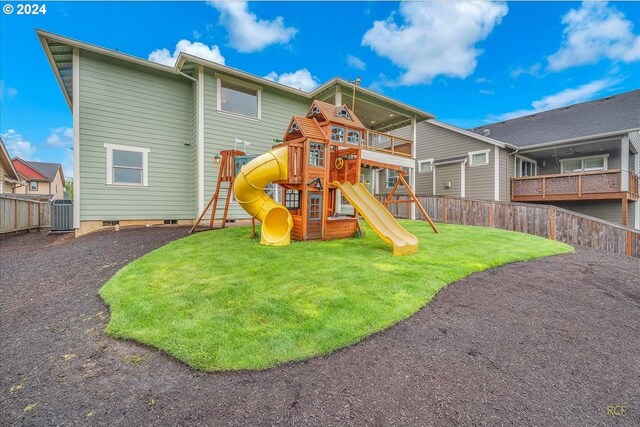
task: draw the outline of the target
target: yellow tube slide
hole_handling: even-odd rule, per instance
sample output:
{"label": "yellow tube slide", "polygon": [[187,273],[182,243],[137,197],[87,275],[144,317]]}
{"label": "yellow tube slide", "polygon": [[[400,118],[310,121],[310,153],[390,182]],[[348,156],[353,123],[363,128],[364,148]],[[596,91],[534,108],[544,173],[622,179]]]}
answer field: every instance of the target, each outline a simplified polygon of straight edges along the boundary
{"label": "yellow tube slide", "polygon": [[288,172],[288,147],[284,146],[270,151],[252,160],[244,166],[235,178],[233,189],[236,200],[247,213],[261,222],[261,244],[267,245],[282,246],[290,244],[290,233],[293,226],[293,221],[288,209],[276,202],[265,193],[264,189],[270,182],[286,179]]}
{"label": "yellow tube slide", "polygon": [[392,245],[393,249],[393,254],[397,256],[410,254],[418,251],[418,240],[415,236],[404,229],[393,216],[378,200],[373,197],[362,183],[358,183],[354,185],[348,182],[342,184],[336,181],[332,184],[340,189],[345,198],[349,201],[356,211],[360,213],[367,222],[379,236],[385,242]]}

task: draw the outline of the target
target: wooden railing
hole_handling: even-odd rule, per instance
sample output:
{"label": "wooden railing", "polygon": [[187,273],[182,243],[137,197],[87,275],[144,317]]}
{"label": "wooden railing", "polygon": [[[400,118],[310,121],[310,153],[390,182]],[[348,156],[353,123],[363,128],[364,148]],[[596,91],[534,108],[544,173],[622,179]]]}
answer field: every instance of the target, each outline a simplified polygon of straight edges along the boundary
{"label": "wooden railing", "polygon": [[413,141],[395,136],[370,130],[366,130],[363,147],[370,150],[386,152],[395,155],[410,157],[412,157],[412,151]]}
{"label": "wooden railing", "polygon": [[[640,258],[640,231],[625,227],[582,214],[548,205],[500,202],[433,196],[418,196],[419,201],[433,220],[439,222],[497,228],[531,234],[574,245],[583,246]],[[409,218],[410,203],[397,203],[388,206],[389,211],[398,218]],[[418,210],[415,219],[424,219]],[[386,196],[377,196],[379,201],[384,202]],[[394,200],[401,200],[408,196],[396,196]]]}
{"label": "wooden railing", "polygon": [[629,192],[622,191],[622,185],[623,171],[617,169],[613,170],[579,173],[573,173],[546,175],[516,178],[511,177],[511,201],[573,200],[588,199],[621,199],[627,192],[629,198],[635,201],[638,197],[638,177],[633,172],[625,171],[629,177]]}
{"label": "wooden railing", "polygon": [[22,199],[11,196],[2,195],[0,198],[0,235],[26,230],[42,228],[47,228],[51,226],[51,203],[38,201],[29,199]]}

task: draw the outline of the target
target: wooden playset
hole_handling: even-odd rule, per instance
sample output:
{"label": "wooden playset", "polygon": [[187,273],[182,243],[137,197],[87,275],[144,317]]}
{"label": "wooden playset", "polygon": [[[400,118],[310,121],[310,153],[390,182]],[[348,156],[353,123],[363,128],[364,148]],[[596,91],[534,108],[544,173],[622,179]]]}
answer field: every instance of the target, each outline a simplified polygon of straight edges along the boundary
{"label": "wooden playset", "polygon": [[[287,245],[291,239],[302,241],[340,239],[354,236],[358,229],[358,215],[362,215],[382,239],[393,246],[394,255],[400,255],[415,252],[418,247],[417,239],[403,228],[380,202],[375,199],[360,182],[363,140],[366,136],[366,128],[346,105],[336,106],[315,100],[305,117],[294,115],[281,142],[273,147],[272,151],[259,156],[243,165],[249,158],[242,152],[234,150],[223,151],[216,191],[192,230],[200,223],[209,208],[213,205],[209,228],[213,226],[222,184],[226,182],[238,202],[253,218],[262,222],[261,243],[271,245]],[[263,189],[272,182],[282,187],[282,203],[276,203]],[[355,209],[351,216],[337,212],[337,200],[341,193]],[[399,170],[398,185],[401,181],[407,188],[410,200],[418,206],[436,232],[436,228],[403,178],[403,172]],[[224,228],[230,200],[226,197],[223,219]]]}

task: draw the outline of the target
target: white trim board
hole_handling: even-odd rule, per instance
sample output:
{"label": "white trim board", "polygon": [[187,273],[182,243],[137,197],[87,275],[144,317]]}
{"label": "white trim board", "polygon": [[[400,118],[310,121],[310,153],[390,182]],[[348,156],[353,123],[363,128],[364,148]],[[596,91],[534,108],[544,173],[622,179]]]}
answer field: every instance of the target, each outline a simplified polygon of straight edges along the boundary
{"label": "white trim board", "polygon": [[[477,150],[469,152],[468,153],[468,157],[469,167],[479,167],[486,166],[490,165],[490,149],[485,149],[481,150]],[[486,154],[486,163],[475,165],[473,163],[473,156],[479,154]]]}
{"label": "white trim board", "polygon": [[204,208],[204,168],[205,164],[204,155],[204,116],[205,112],[204,107],[204,87],[205,81],[204,68],[202,65],[198,65],[198,78],[197,89],[198,93],[197,100],[197,113],[198,117],[197,122],[197,178],[197,195],[198,196],[196,217]]}
{"label": "white trim board", "polygon": [[500,152],[498,146],[494,146],[494,201],[500,201]]}
{"label": "white trim board", "polygon": [[72,95],[73,101],[71,105],[73,118],[73,182],[73,226],[76,230],[80,228],[80,200],[81,196],[80,177],[80,107],[79,87],[80,77],[79,49],[74,46],[72,58]]}

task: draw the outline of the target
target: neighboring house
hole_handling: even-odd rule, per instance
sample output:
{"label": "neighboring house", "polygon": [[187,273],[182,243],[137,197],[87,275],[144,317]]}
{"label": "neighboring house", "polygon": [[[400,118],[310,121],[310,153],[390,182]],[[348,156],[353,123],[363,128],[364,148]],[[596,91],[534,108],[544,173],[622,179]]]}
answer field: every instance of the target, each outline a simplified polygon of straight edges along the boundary
{"label": "neighboring house", "polygon": [[28,161],[18,158],[14,158],[12,162],[22,181],[26,181],[26,185],[16,188],[14,194],[21,194],[27,197],[48,200],[59,200],[64,198],[64,177],[61,165],[58,163],[51,163]]}
{"label": "neighboring house", "polygon": [[640,229],[640,207],[638,199],[638,184],[640,140],[640,89],[618,95],[526,116],[469,130],[465,130],[432,120],[419,123],[417,127],[417,167],[416,190],[421,195],[442,195],[493,200],[551,204],[617,223]]}
{"label": "neighboring house", "polygon": [[1,178],[0,185],[0,194],[14,194],[19,187],[26,185],[25,181],[22,181],[11,160],[8,152],[1,138],[0,139],[0,170]]}
{"label": "neighboring house", "polygon": [[[385,171],[407,168],[409,183],[415,179],[415,126],[433,115],[338,78],[333,79],[309,93],[181,52],[174,67],[169,67],[39,30],[38,36],[73,116],[74,144],[74,225],[79,235],[117,222],[122,225],[176,223],[192,224],[214,192],[219,165],[215,161],[221,150],[237,148],[251,154],[260,154],[270,150],[276,138],[282,138],[293,115],[304,115],[313,99],[336,106],[348,105],[368,129],[363,140],[362,180],[373,191],[377,190],[374,179]],[[246,213],[233,201],[228,214],[230,219],[247,218]],[[405,138],[391,136],[386,133],[410,124]],[[348,211],[348,206],[336,206],[338,212]],[[281,191],[275,190],[275,199],[281,201]]]}

